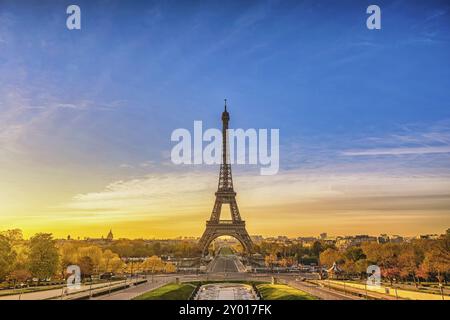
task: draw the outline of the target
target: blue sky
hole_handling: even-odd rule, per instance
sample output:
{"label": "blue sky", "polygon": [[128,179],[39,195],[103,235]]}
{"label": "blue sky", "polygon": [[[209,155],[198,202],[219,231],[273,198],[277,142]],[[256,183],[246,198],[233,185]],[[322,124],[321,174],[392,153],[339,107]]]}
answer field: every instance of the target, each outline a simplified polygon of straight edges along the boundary
{"label": "blue sky", "polygon": [[[147,1],[76,1],[82,11],[82,31],[68,31],[65,26],[67,1],[0,1],[0,147],[3,169],[10,177],[8,192],[23,193],[25,186],[39,193],[43,180],[48,182],[47,192],[57,189],[61,194],[57,201],[63,202],[77,195],[98,192],[115,181],[139,179],[158,172],[173,173],[180,169],[166,164],[171,147],[170,134],[176,128],[192,128],[194,120],[203,120],[206,127],[217,127],[224,98],[228,98],[233,128],[279,128],[281,171],[310,170],[319,176],[331,173],[360,174],[377,172],[404,176],[449,175],[450,131],[450,5],[445,1],[376,1],[382,11],[382,29],[374,32],[366,28],[366,9],[373,1]],[[41,203],[42,194],[37,201],[45,211],[50,205]],[[449,222],[449,211],[439,221]],[[445,189],[432,193],[445,194]]]}

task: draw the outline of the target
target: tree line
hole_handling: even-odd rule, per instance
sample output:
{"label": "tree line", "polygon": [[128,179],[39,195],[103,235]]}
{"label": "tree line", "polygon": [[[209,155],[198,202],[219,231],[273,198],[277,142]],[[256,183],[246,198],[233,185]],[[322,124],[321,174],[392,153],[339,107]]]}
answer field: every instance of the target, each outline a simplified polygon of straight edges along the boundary
{"label": "tree line", "polygon": [[307,265],[315,264],[328,268],[336,263],[346,276],[351,277],[355,276],[363,278],[367,277],[367,266],[374,265],[380,267],[382,277],[391,282],[395,280],[412,280],[417,287],[421,280],[436,280],[440,283],[447,283],[450,272],[450,228],[440,239],[415,239],[409,242],[395,243],[382,243],[370,242],[339,249],[333,244],[329,244],[319,240],[315,241],[311,246],[306,247],[301,244],[287,244],[272,242],[262,242],[254,248],[265,257],[265,263],[267,267],[288,267],[298,263]]}
{"label": "tree line", "polygon": [[380,268],[381,276],[387,280],[392,284],[396,280],[413,281],[416,287],[419,285],[421,280],[437,280],[440,284],[447,283],[450,270],[450,230],[447,230],[447,234],[439,239],[416,239],[409,242],[395,243],[364,243],[359,246],[350,247],[344,250],[339,250],[335,248],[329,248],[320,253],[320,264],[330,267],[335,261],[342,271],[349,276],[358,276],[365,277],[368,265],[376,265]]}
{"label": "tree line", "polygon": [[[23,239],[22,231],[17,229],[0,232],[0,282],[7,281],[15,283],[22,283],[35,278],[39,281],[47,279],[62,280],[67,278],[66,270],[69,265],[78,265],[83,279],[107,273],[118,274],[132,274],[138,272],[175,272],[177,268],[172,264],[164,261],[156,255],[143,255],[147,259],[136,262],[126,262],[119,253],[125,254],[120,249],[123,244],[119,243],[103,247],[83,241],[64,241],[59,243],[48,233],[37,233],[27,241]],[[143,254],[155,252],[153,247],[152,252],[138,252]],[[116,245],[120,248],[115,253]]]}

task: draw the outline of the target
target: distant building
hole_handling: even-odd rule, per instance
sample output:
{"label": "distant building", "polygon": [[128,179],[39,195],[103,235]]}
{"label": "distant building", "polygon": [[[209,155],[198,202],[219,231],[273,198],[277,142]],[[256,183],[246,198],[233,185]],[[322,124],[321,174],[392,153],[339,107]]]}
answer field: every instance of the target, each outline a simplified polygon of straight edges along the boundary
{"label": "distant building", "polygon": [[86,241],[97,244],[101,245],[113,241],[114,237],[111,229],[105,239],[103,235],[102,234],[101,238],[88,238],[90,237],[85,238],[85,242]]}
{"label": "distant building", "polygon": [[373,242],[377,242],[378,238],[373,236],[363,235],[357,235],[355,236],[351,236],[340,238],[338,238],[336,242],[336,246],[339,248],[345,249],[352,246],[357,246],[362,244],[363,243]]}
{"label": "distant building", "polygon": [[381,244],[386,243],[400,243],[405,241],[405,239],[401,236],[397,235],[393,235],[389,236],[386,234],[382,234],[378,237],[377,238],[377,242]]}
{"label": "distant building", "polygon": [[314,237],[300,237],[296,239],[303,245],[301,246],[307,247],[311,247],[318,239]]}
{"label": "distant building", "polygon": [[399,243],[404,242],[404,238],[402,236],[396,235],[392,235],[390,238],[390,242],[395,243]]}
{"label": "distant building", "polygon": [[265,239],[260,235],[251,235],[250,237],[253,242],[256,243],[260,243]]}
{"label": "distant building", "polygon": [[439,235],[435,234],[427,234],[425,235],[421,235],[420,234],[419,239],[432,239],[434,240],[439,239]]}
{"label": "distant building", "polygon": [[390,240],[389,236],[386,234],[382,234],[377,238],[377,242],[381,244],[386,243],[388,243]]}
{"label": "distant building", "polygon": [[320,234],[320,238],[321,240],[325,240],[328,236],[326,232]]}

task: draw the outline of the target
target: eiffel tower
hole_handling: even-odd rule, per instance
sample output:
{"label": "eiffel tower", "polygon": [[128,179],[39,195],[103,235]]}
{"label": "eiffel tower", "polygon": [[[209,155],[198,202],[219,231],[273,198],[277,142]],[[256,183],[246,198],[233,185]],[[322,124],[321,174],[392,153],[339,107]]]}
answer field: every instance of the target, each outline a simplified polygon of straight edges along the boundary
{"label": "eiffel tower", "polygon": [[[228,125],[230,118],[227,108],[226,98],[225,101],[225,109],[222,115],[222,121],[223,125],[222,132],[222,162],[220,168],[218,189],[215,194],[216,198],[210,219],[206,223],[206,228],[199,242],[202,249],[203,257],[208,251],[208,247],[213,240],[221,236],[230,236],[236,238],[242,245],[246,253],[251,253],[253,245],[252,241],[245,227],[245,222],[241,218],[236,200],[236,192],[234,191],[232,177],[229,152],[228,129]],[[231,213],[232,220],[220,220],[222,204],[229,204]]]}

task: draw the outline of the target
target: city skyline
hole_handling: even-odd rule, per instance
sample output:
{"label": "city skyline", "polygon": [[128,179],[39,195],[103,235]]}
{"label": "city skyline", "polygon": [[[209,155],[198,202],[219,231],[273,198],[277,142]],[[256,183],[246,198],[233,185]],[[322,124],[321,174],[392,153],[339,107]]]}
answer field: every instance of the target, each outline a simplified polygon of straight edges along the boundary
{"label": "city skyline", "polygon": [[157,1],[153,3],[136,2],[133,6],[115,0],[107,5],[115,10],[106,11],[101,2],[79,1],[83,17],[82,30],[69,31],[65,28],[66,4],[0,1],[0,197],[0,230],[20,228],[27,238],[36,232],[51,232],[57,237],[97,236],[107,229],[117,230],[117,237],[140,238],[190,236],[200,236],[211,211],[218,177],[218,165],[174,165],[170,160],[171,132],[178,128],[192,128],[194,120],[202,120],[208,128],[219,128],[223,99],[228,98],[231,117],[230,128],[275,128],[280,130],[280,172],[273,176],[261,176],[256,167],[233,165],[233,175],[240,211],[245,218],[249,235],[317,235],[323,232],[346,235],[387,233],[408,236],[442,233],[450,226],[450,75],[450,5],[440,1],[378,1],[384,15],[381,31],[369,31],[365,24],[367,3],[363,2],[317,3],[313,1],[240,3],[198,2],[171,4]]}
{"label": "city skyline", "polygon": [[[250,238],[257,239],[262,238],[263,240],[274,239],[283,239],[287,238],[289,240],[313,239],[320,240],[335,240],[341,238],[352,238],[357,236],[380,237],[384,236],[395,239],[399,237],[405,240],[418,239],[423,237],[433,239],[445,235],[446,229],[441,232],[430,234],[419,234],[408,236],[397,234],[387,234],[382,232],[378,234],[328,234],[327,232],[323,232],[320,234],[300,234],[292,236],[288,236],[283,234],[273,235],[250,234]],[[97,234],[93,236],[73,235],[69,234],[62,237],[54,237],[58,240],[74,240],[78,241],[95,240],[106,240],[108,237],[109,231],[113,232],[114,237],[113,240],[141,240],[152,241],[175,240],[189,240],[196,241],[200,239],[200,236],[185,236],[181,235],[177,236],[164,238],[151,237],[147,238],[144,237],[130,238],[115,236],[116,232],[111,229],[107,232],[105,228],[104,234]],[[231,236],[221,236],[220,239],[225,238],[230,239],[233,241],[238,242],[238,240]],[[23,240],[29,240],[33,235],[29,237],[24,237]],[[327,234],[326,238],[320,237],[323,233]],[[120,229],[118,233],[120,235]]]}

